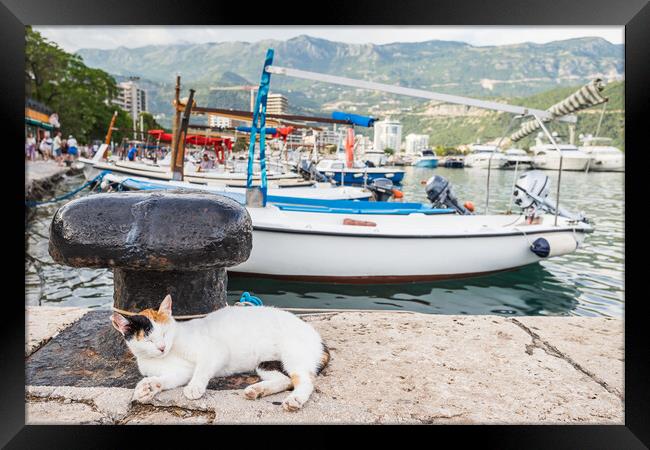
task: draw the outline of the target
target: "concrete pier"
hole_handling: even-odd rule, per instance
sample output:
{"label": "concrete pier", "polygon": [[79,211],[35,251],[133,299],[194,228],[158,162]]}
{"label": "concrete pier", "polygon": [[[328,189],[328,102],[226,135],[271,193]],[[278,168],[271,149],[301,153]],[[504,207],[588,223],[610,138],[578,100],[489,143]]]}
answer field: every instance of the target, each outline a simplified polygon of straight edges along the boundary
{"label": "concrete pier", "polygon": [[[315,381],[316,390],[303,409],[295,413],[283,412],[280,404],[286,392],[255,400],[246,400],[241,393],[245,384],[236,389],[209,390],[200,400],[191,401],[182,396],[182,388],[164,392],[147,404],[131,403],[132,389],[117,387],[78,387],[53,385],[26,387],[26,424],[80,423],[131,424],[314,423],[517,424],[624,424],[624,340],[622,320],[602,318],[550,317],[452,316],[381,312],[338,312],[303,315],[302,319],[314,324],[331,349],[331,363]],[[84,320],[85,310],[77,308],[28,307],[26,311],[27,327],[26,364],[58,334]]]}
{"label": "concrete pier", "polygon": [[49,194],[54,191],[56,184],[61,181],[64,175],[71,175],[80,173],[80,169],[76,169],[66,166],[60,166],[52,160],[46,161],[26,161],[25,166],[25,196],[26,200],[42,200]]}

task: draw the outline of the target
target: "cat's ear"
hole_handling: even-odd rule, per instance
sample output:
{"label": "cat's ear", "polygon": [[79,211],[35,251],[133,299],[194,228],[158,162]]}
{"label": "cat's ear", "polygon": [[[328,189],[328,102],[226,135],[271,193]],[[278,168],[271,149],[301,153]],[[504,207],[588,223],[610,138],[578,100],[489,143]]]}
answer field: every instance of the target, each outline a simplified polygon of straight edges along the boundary
{"label": "cat's ear", "polygon": [[114,328],[117,329],[123,336],[128,330],[129,322],[126,318],[119,314],[115,312],[114,312],[111,317],[111,321]]}
{"label": "cat's ear", "polygon": [[173,315],[172,314],[172,300],[171,295],[168,294],[164,299],[160,305],[159,309],[159,313],[163,313],[169,316]]}

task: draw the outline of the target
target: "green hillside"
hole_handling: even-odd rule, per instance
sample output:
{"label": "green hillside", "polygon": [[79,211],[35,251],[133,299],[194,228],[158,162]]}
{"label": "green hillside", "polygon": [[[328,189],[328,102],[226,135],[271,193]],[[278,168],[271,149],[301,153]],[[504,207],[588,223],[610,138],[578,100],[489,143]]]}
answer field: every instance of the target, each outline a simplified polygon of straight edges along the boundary
{"label": "green hillside", "polygon": [[[266,49],[275,48],[275,63],[283,66],[474,97],[509,97],[536,94],[556,87],[571,86],[587,82],[597,75],[610,79],[620,78],[623,73],[623,46],[612,44],[603,39],[590,37],[539,44],[527,43],[512,45],[477,47],[462,42],[444,41],[430,41],[413,43],[371,44],[350,44],[303,36],[283,41],[271,40],[256,42],[229,42],[148,46],[136,48],[98,49],[82,49],[77,52],[88,65],[122,76],[137,75],[157,86],[152,88],[149,97],[171,99],[175,74],[180,72],[185,88],[195,88],[198,102],[207,103],[220,100],[209,92],[210,87],[235,85],[234,76],[257,84]],[[274,75],[271,90],[287,95],[292,112],[319,111],[328,103],[346,101],[361,105],[358,112],[364,113],[363,103],[381,106],[374,114],[381,114],[382,102],[392,98],[400,108],[415,107],[420,103],[416,100]],[[247,104],[245,91],[223,96],[223,106],[237,108]],[[150,110],[155,114],[169,114],[169,103],[153,101],[165,108]]]}
{"label": "green hillside", "polygon": [[[484,142],[499,138],[507,128],[512,117],[508,114],[490,112],[480,116],[434,117],[420,116],[425,106],[420,106],[411,113],[391,116],[403,122],[403,136],[410,133],[429,134],[431,146],[455,146],[476,142],[477,139]],[[603,119],[599,135],[612,138],[614,145],[624,150],[624,82],[613,82],[606,86],[602,94],[609,99]],[[541,109],[546,109],[576,91],[580,86],[554,88],[528,97],[510,98],[503,98],[505,102]],[[595,134],[602,107],[598,106],[578,113],[578,122],[576,126],[576,137],[581,134]],[[568,125],[554,121],[549,127],[551,131],[557,131],[560,136],[568,137]],[[534,134],[516,143],[518,147],[528,149],[534,142]]]}

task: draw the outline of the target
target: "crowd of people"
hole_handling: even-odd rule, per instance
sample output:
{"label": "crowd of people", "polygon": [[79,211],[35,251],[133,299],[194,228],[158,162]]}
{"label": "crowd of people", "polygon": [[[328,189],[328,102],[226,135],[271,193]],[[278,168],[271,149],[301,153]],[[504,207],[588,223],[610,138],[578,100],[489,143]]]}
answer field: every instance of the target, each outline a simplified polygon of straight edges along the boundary
{"label": "crowd of people", "polygon": [[67,139],[63,137],[61,132],[57,130],[52,138],[49,132],[45,132],[40,141],[37,140],[33,133],[28,133],[25,140],[25,158],[29,161],[43,160],[44,161],[53,160],[60,166],[68,165],[80,156],[88,157],[92,157],[97,150],[97,145],[89,146],[80,146],[73,135],[69,135]]}

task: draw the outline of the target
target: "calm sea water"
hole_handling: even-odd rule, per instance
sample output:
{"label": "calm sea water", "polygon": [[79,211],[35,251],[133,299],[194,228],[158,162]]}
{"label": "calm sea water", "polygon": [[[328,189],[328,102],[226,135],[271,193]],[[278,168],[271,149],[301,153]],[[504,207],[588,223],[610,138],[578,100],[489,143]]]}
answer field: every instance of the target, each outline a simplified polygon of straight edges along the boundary
{"label": "calm sea water", "polygon": [[[318,284],[231,277],[229,281],[229,303],[236,301],[245,290],[261,297],[265,304],[299,308],[397,309],[439,314],[561,315],[622,317],[624,306],[624,173],[593,173],[563,172],[560,205],[570,210],[583,211],[595,224],[595,231],[575,253],[502,274],[461,280],[369,286]],[[49,226],[52,216],[59,205],[40,206],[26,229],[27,248],[26,263],[26,303],[30,305],[52,305],[108,308],[112,303],[112,273],[107,270],[75,269],[54,264],[47,251]],[[451,181],[455,194],[462,201],[473,200],[478,212],[484,211],[487,171],[480,169],[422,169],[409,167],[402,187],[407,201],[427,201],[421,182],[438,173]],[[502,212],[508,207],[514,172],[494,170],[490,176],[490,212]],[[83,182],[82,177],[71,177],[60,186],[60,193],[69,190]],[[553,181],[551,198],[555,198],[557,173],[547,172]]]}

